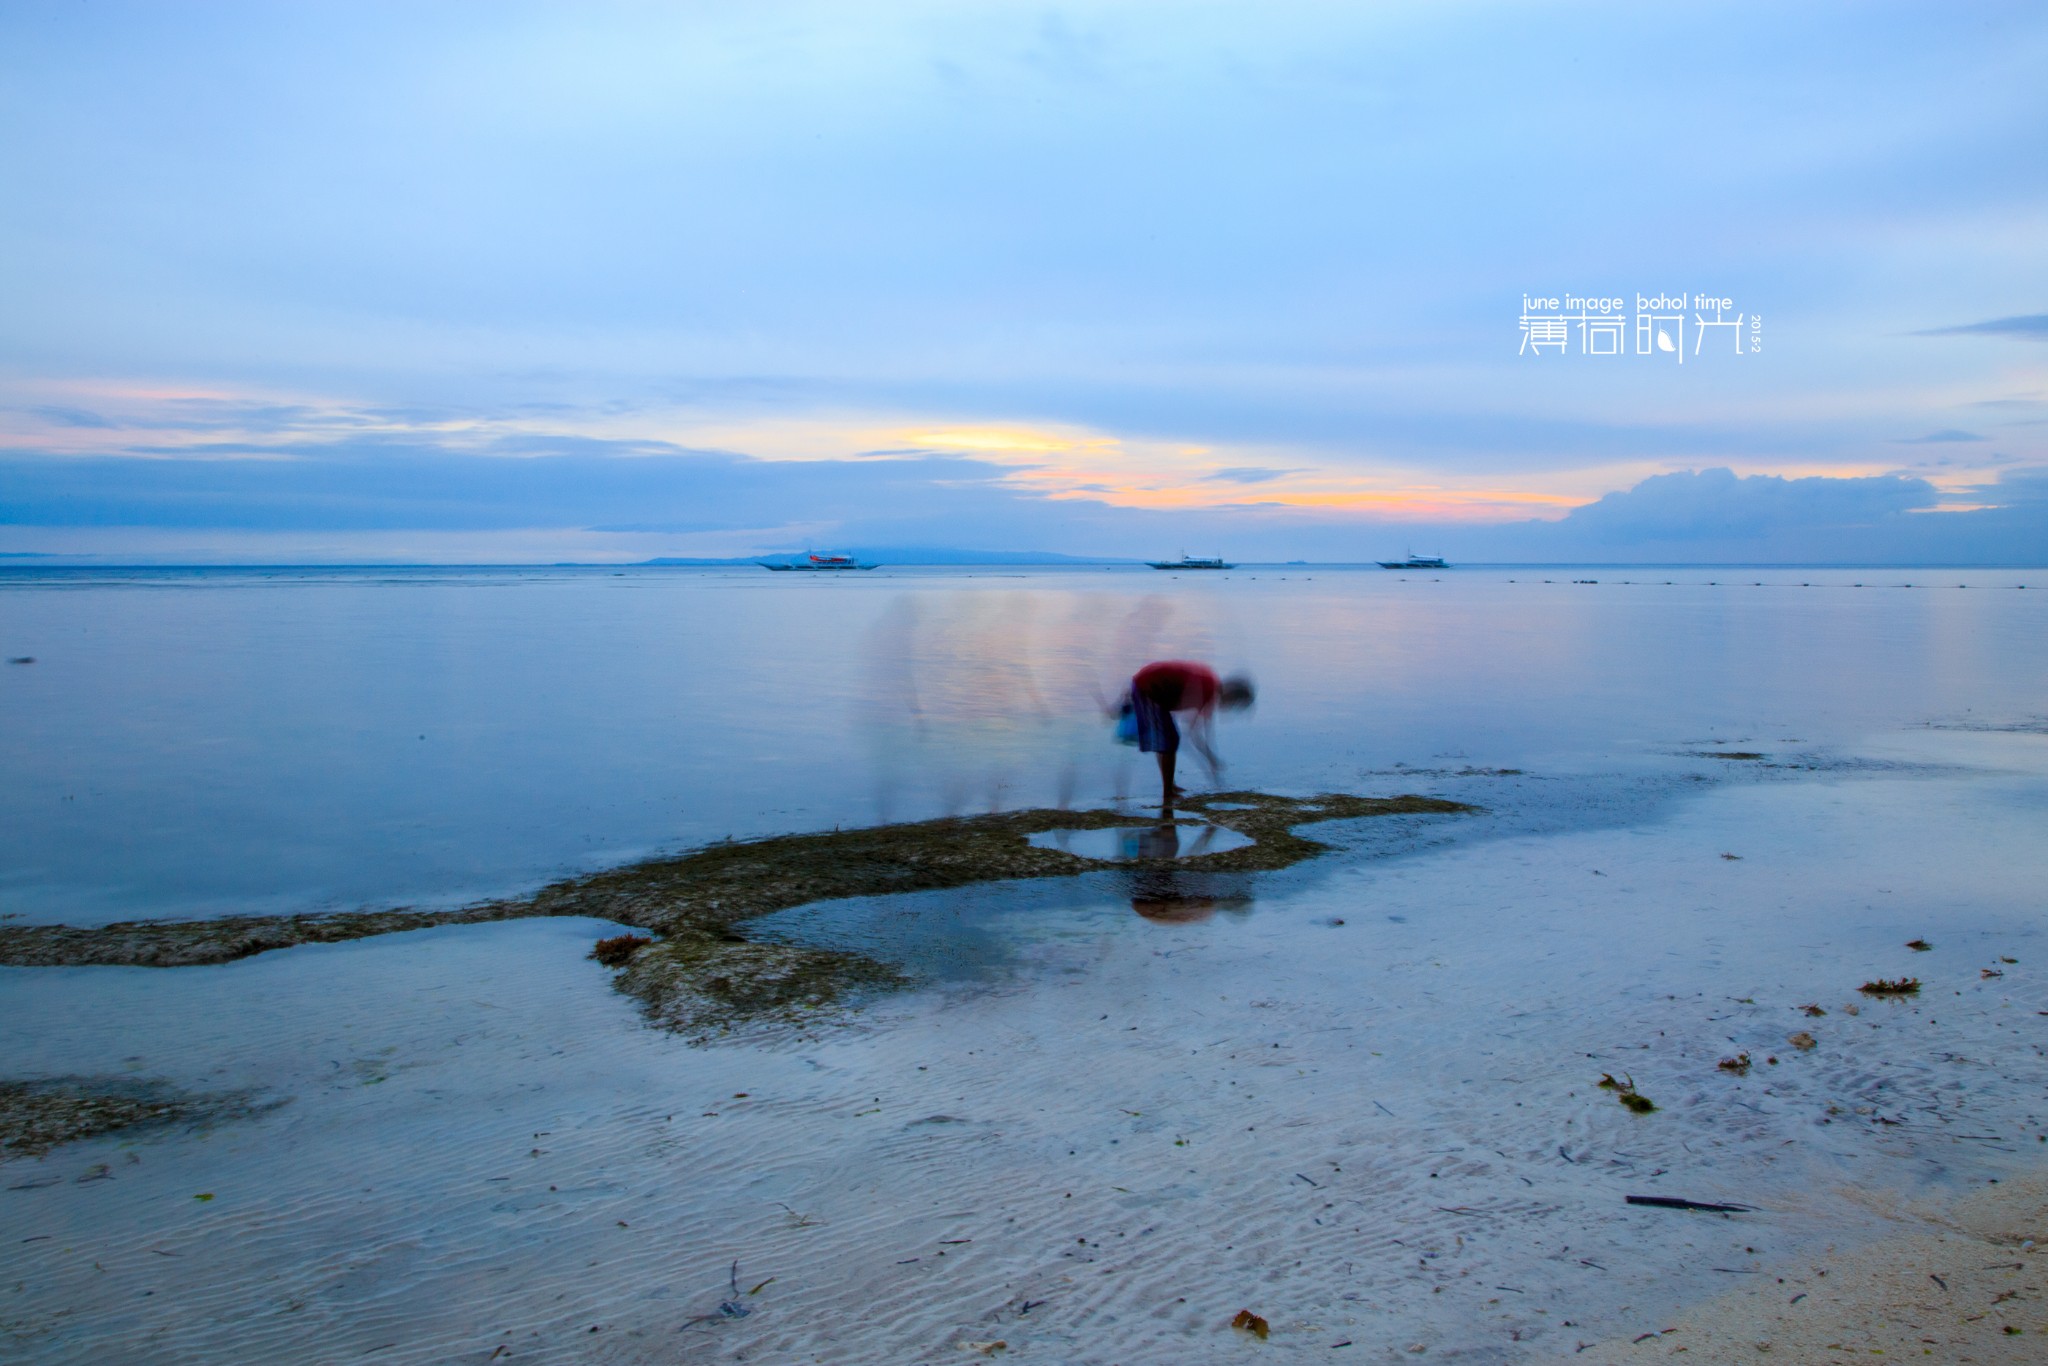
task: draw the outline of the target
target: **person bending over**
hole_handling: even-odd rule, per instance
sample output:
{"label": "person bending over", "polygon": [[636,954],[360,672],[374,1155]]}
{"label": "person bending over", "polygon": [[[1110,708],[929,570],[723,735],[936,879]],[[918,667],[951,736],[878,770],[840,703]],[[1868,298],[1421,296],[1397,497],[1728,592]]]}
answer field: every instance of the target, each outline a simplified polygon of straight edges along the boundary
{"label": "person bending over", "polygon": [[1188,714],[1188,737],[1209,768],[1212,781],[1220,776],[1221,764],[1210,741],[1211,721],[1218,706],[1233,710],[1249,707],[1255,695],[1250,680],[1240,675],[1220,680],[1214,671],[1203,664],[1187,661],[1159,661],[1144,666],[1132,678],[1129,694],[1135,717],[1139,750],[1156,754],[1161,778],[1163,806],[1170,808],[1181,792],[1175,784],[1177,756],[1182,736],[1174,714]]}

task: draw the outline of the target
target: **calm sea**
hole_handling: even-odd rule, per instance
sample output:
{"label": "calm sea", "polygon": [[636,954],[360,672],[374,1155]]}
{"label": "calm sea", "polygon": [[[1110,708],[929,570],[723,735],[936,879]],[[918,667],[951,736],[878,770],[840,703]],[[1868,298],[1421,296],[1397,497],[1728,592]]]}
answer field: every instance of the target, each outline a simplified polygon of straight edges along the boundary
{"label": "calm sea", "polygon": [[1905,726],[2026,724],[2048,711],[2048,574],[2040,571],[1460,568],[1435,574],[1286,566],[1179,575],[1122,568],[887,570],[837,576],[678,568],[0,571],[0,656],[35,661],[0,666],[0,913],[43,922],[455,902],[710,839],[1145,793],[1157,778],[1111,738],[1096,709],[1146,659],[1191,656],[1255,676],[1259,706],[1219,727],[1230,783],[1274,790],[1428,790],[1394,768],[1515,767],[1537,772],[1629,771],[1702,746],[1825,749]]}

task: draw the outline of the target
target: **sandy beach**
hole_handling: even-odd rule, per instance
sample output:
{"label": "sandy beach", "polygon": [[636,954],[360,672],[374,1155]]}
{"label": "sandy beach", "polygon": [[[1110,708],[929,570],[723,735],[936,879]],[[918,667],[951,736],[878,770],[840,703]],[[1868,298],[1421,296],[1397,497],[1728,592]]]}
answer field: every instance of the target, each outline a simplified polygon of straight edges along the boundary
{"label": "sandy beach", "polygon": [[[260,1097],[247,1114],[84,1141],[4,1164],[4,1329],[19,1360],[952,1361],[984,1354],[1067,1362],[1218,1361],[1342,1353],[1346,1359],[1631,1360],[1687,1349],[1807,1361],[1836,1341],[1893,1345],[1926,1330],[1936,1360],[2019,1361],[2047,1326],[2037,1286],[2048,1000],[2041,989],[2048,739],[2023,731],[1914,731],[1838,754],[1779,752],[1766,764],[1675,756],[1656,780],[1605,784],[1478,771],[1407,775],[1412,786],[1488,812],[1302,827],[1343,847],[1259,881],[1253,900],[1164,920],[1134,914],[1117,872],[823,903],[759,920],[759,936],[868,952],[916,966],[921,985],[816,1017],[693,1041],[647,1026],[587,951],[616,925],[572,918],[454,926],[283,950],[206,968],[7,968],[6,1053],[38,1076],[150,1076],[189,1094]],[[1626,1204],[1630,1194],[1751,1207],[1731,1214]],[[1917,995],[1873,998],[1860,984],[1911,976]],[[1632,1113],[1601,1078],[1629,1083],[1656,1108]],[[1230,1324],[1242,1309],[1265,1321],[1264,1338]]]}
{"label": "sandy beach", "polygon": [[1670,1359],[1685,1351],[1693,1361],[1824,1361],[1851,1355],[1884,1355],[1962,1363],[2030,1363],[2040,1361],[2048,1328],[2038,1244],[2048,1221],[2048,1184],[2037,1178],[2006,1178],[1963,1198],[1924,1199],[1902,1206],[1882,1193],[1871,1196],[1896,1229],[1868,1243],[1823,1247],[1779,1265],[1724,1295],[1678,1312],[1671,1327],[1574,1353],[1578,1360],[1613,1362]]}

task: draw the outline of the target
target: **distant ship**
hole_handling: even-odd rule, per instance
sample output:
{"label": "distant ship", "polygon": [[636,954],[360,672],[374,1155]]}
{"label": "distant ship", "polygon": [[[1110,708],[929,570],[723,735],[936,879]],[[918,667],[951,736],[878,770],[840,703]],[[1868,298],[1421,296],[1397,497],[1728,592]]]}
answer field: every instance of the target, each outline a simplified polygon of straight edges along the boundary
{"label": "distant ship", "polygon": [[772,571],[821,572],[875,569],[876,565],[859,563],[852,556],[828,554],[806,554],[801,561],[787,562],[762,562],[763,566]]}
{"label": "distant ship", "polygon": [[1449,567],[1442,557],[1424,557],[1415,555],[1411,552],[1404,561],[1381,561],[1377,562],[1383,569],[1396,570],[1407,569],[1412,570],[1435,569],[1445,569]]}
{"label": "distant ship", "polygon": [[1159,570],[1225,570],[1237,567],[1227,563],[1221,557],[1209,558],[1190,557],[1185,555],[1178,561],[1146,562],[1152,567]]}

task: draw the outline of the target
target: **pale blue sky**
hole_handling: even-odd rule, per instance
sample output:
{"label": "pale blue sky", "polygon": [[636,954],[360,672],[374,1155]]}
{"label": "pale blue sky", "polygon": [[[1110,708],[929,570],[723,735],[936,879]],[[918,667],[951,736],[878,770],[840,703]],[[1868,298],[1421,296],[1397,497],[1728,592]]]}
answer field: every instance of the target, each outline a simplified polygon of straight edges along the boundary
{"label": "pale blue sky", "polygon": [[[2047,559],[2048,398],[2048,9],[2026,5],[1355,5],[1351,4],[145,5],[0,5],[0,441],[0,551],[182,559],[545,559],[748,553],[830,542],[1150,554],[1211,545],[1241,556],[1366,558],[1418,541],[1465,557],[1689,544],[1741,558],[1839,544],[1845,557]],[[1757,353],[1518,356],[1523,294],[1722,294],[1764,325]],[[1720,468],[1789,480],[1668,479],[1579,515],[1569,510],[1660,475]]]}

